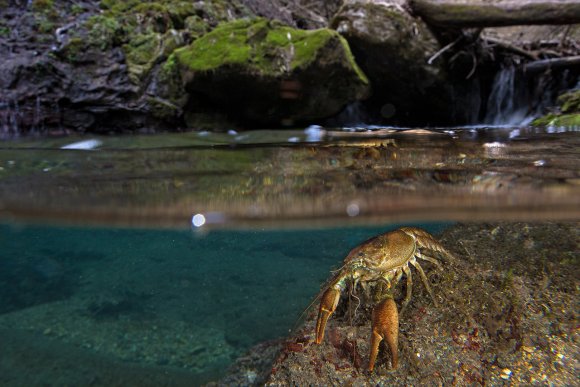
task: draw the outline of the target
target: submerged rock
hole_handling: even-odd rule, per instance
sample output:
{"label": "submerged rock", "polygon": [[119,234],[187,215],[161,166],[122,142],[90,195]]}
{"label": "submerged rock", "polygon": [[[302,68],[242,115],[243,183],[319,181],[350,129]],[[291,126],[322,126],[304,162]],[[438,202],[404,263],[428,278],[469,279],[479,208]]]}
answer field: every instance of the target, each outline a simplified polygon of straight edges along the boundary
{"label": "submerged rock", "polygon": [[327,29],[308,31],[291,28],[279,23],[260,18],[253,20],[239,20],[222,25],[186,47],[176,50],[165,66],[166,73],[178,74],[185,89],[190,95],[190,110],[196,100],[209,100],[213,106],[219,107],[244,121],[264,125],[282,125],[319,119],[336,114],[348,103],[364,98],[368,91],[368,81],[355,62],[346,41],[334,31]]}
{"label": "submerged rock", "polygon": [[[410,304],[400,317],[399,366],[396,370],[387,369],[390,361],[389,351],[381,344],[377,366],[373,372],[367,371],[371,333],[371,304],[357,301],[364,293],[355,291],[350,303],[346,295],[339,304],[337,311],[328,322],[326,336],[320,345],[314,344],[315,314],[309,317],[304,327],[287,339],[271,369],[267,385],[346,385],[367,386],[386,385],[393,386],[426,385],[501,385],[505,379],[515,385],[551,384],[556,385],[576,384],[575,360],[580,355],[577,307],[579,271],[577,245],[579,241],[578,223],[545,223],[532,224],[516,223],[476,224],[459,224],[445,230],[440,241],[460,259],[456,262],[443,262],[442,271],[428,264],[422,264],[439,305],[435,307],[420,280],[415,280]],[[404,280],[395,287],[395,299],[400,304],[404,295]]]}
{"label": "submerged rock", "polygon": [[345,2],[331,22],[331,26],[347,39],[358,62],[369,78],[372,85],[374,103],[381,111],[382,116],[389,122],[395,122],[411,124],[428,122],[433,123],[449,122],[454,112],[453,93],[445,61],[440,57],[430,61],[441,48],[437,39],[422,20],[411,16],[403,7],[403,2],[394,0],[373,1],[367,0],[350,0]]}

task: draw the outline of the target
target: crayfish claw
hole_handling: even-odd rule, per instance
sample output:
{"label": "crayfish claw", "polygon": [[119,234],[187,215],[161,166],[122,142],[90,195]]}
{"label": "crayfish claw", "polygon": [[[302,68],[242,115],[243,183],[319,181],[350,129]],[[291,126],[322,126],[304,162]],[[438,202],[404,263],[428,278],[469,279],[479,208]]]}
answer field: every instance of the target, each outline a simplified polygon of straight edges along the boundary
{"label": "crayfish claw", "polygon": [[373,311],[372,322],[371,348],[369,366],[369,371],[373,371],[379,349],[380,342],[384,340],[390,349],[393,369],[398,368],[398,338],[399,324],[397,307],[392,297],[388,297],[377,305]]}
{"label": "crayfish claw", "polygon": [[336,309],[339,299],[340,295],[340,291],[333,288],[328,288],[324,293],[321,298],[318,316],[316,326],[316,344],[320,344],[324,338],[325,328],[329,317],[333,314]]}

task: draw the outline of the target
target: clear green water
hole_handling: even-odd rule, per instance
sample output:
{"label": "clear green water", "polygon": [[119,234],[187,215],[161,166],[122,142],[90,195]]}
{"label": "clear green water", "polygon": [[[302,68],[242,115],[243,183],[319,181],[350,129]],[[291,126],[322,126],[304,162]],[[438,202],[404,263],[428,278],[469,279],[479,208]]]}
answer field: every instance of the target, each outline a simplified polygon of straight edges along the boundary
{"label": "clear green water", "polygon": [[[161,372],[164,368],[187,370],[191,379],[201,382],[219,378],[233,361],[256,343],[281,337],[288,333],[327,277],[350,249],[372,236],[398,226],[386,225],[370,227],[297,230],[211,231],[204,234],[190,230],[171,230],[38,226],[0,223],[0,330],[47,338],[55,356],[68,357],[60,348],[66,344],[106,358],[122,371],[125,363],[136,364]],[[36,351],[18,341],[11,346],[3,346],[3,351],[15,356],[22,351]],[[86,372],[81,362],[71,359],[70,367],[79,373]],[[425,224],[428,230],[437,234],[446,224]],[[9,380],[4,372],[3,384],[22,384],[31,379]],[[36,364],[38,375],[44,374],[43,366]],[[35,364],[21,363],[20,367],[35,368]]]}

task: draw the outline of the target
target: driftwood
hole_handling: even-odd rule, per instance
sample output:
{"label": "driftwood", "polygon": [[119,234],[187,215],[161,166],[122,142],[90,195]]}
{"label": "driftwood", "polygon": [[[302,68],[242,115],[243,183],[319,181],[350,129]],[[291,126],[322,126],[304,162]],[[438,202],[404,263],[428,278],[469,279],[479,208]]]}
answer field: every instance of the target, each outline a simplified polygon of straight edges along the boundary
{"label": "driftwood", "polygon": [[571,56],[569,57],[557,58],[540,60],[529,62],[524,66],[524,70],[528,73],[535,73],[543,71],[550,69],[557,69],[573,67],[580,66],[580,56]]}
{"label": "driftwood", "polygon": [[460,3],[453,0],[409,0],[408,3],[414,14],[418,15],[428,23],[434,26],[455,28],[495,27],[519,25],[531,25],[554,24],[559,25],[580,23],[580,0],[508,1],[489,3],[465,0]]}

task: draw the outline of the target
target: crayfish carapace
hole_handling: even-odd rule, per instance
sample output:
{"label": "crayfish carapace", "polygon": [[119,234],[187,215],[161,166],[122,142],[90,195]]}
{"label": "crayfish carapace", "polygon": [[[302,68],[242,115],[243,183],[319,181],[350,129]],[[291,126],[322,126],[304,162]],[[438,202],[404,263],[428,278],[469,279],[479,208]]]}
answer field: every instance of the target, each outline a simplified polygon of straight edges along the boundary
{"label": "crayfish carapace", "polygon": [[402,311],[407,306],[411,298],[412,288],[412,276],[409,264],[415,267],[433,301],[437,305],[436,301],[425,274],[416,258],[431,262],[441,268],[439,260],[427,254],[437,254],[453,260],[453,255],[446,250],[432,235],[421,229],[413,227],[404,227],[397,230],[385,233],[368,240],[352,250],[345,259],[343,265],[322,290],[320,306],[316,326],[316,343],[320,344],[324,337],[325,329],[328,319],[335,312],[341,294],[349,287],[350,291],[356,288],[358,284],[364,285],[370,282],[378,282],[374,299],[376,303],[372,315],[372,329],[369,365],[368,370],[373,371],[375,364],[380,344],[384,339],[390,349],[393,369],[398,366],[398,328],[399,324],[397,307],[392,294],[392,289],[401,279],[405,275],[407,284],[405,297],[402,303]]}

